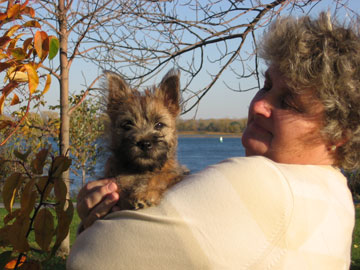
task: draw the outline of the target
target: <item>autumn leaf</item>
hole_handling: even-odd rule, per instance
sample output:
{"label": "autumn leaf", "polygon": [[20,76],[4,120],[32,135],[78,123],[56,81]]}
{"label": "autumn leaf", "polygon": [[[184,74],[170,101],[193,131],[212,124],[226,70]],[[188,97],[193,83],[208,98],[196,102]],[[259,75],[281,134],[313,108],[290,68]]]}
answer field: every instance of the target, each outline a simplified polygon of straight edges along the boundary
{"label": "autumn leaf", "polygon": [[29,230],[30,224],[30,220],[28,216],[22,215],[17,218],[14,223],[10,226],[9,231],[9,240],[14,249],[15,250],[19,252],[27,252],[30,248],[28,241],[26,236]]}
{"label": "autumn leaf", "polygon": [[16,17],[19,14],[20,10],[20,4],[16,4],[12,6],[8,9],[7,13],[7,17],[10,18]]}
{"label": "autumn leaf", "polygon": [[6,97],[7,97],[9,93],[15,89],[18,85],[18,82],[14,81],[11,81],[11,82],[4,87],[5,88],[0,89],[0,93],[1,92],[3,93],[1,97],[0,98],[0,116],[3,112],[3,109]]}
{"label": "autumn leaf", "polygon": [[27,51],[33,40],[33,38],[30,38],[26,39],[23,43],[23,48],[26,52]]}
{"label": "autumn leaf", "polygon": [[7,77],[11,80],[9,81],[23,82],[27,82],[28,80],[28,76],[25,72],[19,71],[13,71],[15,72],[11,72]]}
{"label": "autumn leaf", "polygon": [[7,264],[11,258],[12,251],[5,251],[0,254],[0,269],[4,269],[5,265],[7,265]]}
{"label": "autumn leaf", "polygon": [[0,47],[5,47],[11,40],[11,38],[7,36],[2,36],[4,37],[0,37]]}
{"label": "autumn leaf", "polygon": [[69,231],[69,227],[71,223],[74,211],[74,208],[72,203],[71,200],[67,200],[68,204],[67,208],[65,210],[61,207],[57,206],[56,208],[56,212],[58,220],[58,223],[56,231],[56,241],[54,245],[52,250],[52,254],[55,254],[56,250],[57,250],[61,243],[66,237]]}
{"label": "autumn leaf", "polygon": [[2,194],[3,198],[3,202],[5,207],[8,212],[12,212],[12,209],[15,197],[18,190],[23,181],[23,177],[22,177],[21,173],[14,173],[8,177],[5,181],[3,188]]}
{"label": "autumn leaf", "polygon": [[42,174],[43,172],[43,168],[45,164],[49,151],[48,149],[41,149],[36,155],[34,159],[31,164],[32,172],[36,174]]}
{"label": "autumn leaf", "polygon": [[49,74],[47,74],[46,79],[47,77],[46,81],[45,86],[41,94],[41,96],[45,94],[49,90],[51,83],[51,75]]}
{"label": "autumn leaf", "polygon": [[26,216],[28,216],[31,212],[35,205],[37,196],[37,192],[34,190],[35,180],[36,179],[31,179],[25,186],[21,195],[20,203],[21,207],[21,212]]}
{"label": "autumn leaf", "polygon": [[11,53],[12,57],[16,59],[14,60],[20,61],[25,59],[26,58],[26,54],[24,50],[22,49],[24,48],[16,48],[11,51]]}
{"label": "autumn leaf", "polygon": [[42,195],[43,200],[46,200],[52,190],[53,186],[54,188],[54,183],[50,182],[50,180],[48,176],[41,176],[43,177],[38,177],[37,186],[39,190]]}
{"label": "autumn leaf", "polygon": [[7,224],[8,223],[15,218],[21,213],[21,209],[16,209],[16,210],[12,212],[7,214],[4,218],[4,224]]}
{"label": "autumn leaf", "polygon": [[[18,259],[16,259],[18,258],[14,259],[8,262],[4,267],[5,270],[8,270],[15,269],[16,264]],[[26,259],[26,256],[23,255],[20,260],[20,261],[18,265],[18,267],[22,266]],[[22,268],[21,268],[22,270],[24,269]]]}
{"label": "autumn leaf", "polygon": [[25,64],[24,66],[28,74],[28,78],[29,90],[32,95],[36,90],[39,83],[39,78],[35,68],[33,64]]}
{"label": "autumn leaf", "polygon": [[11,27],[5,34],[5,36],[10,37],[19,29],[21,28],[21,25],[15,25]]}
{"label": "autumn leaf", "polygon": [[54,220],[53,216],[50,211],[46,208],[42,208],[37,214],[35,218],[34,225],[35,236],[35,240],[39,246],[40,246],[43,251],[48,251],[51,243],[51,241],[55,231],[54,224]]}
{"label": "autumn leaf", "polygon": [[40,59],[44,58],[43,57],[43,54],[46,54],[43,51],[43,46],[44,40],[45,42],[48,37],[48,35],[43,31],[38,31],[35,33],[34,40],[34,46],[37,54]]}
{"label": "autumn leaf", "polygon": [[29,7],[25,7],[25,8],[22,13],[24,14],[28,14],[30,17],[34,18],[35,16],[35,10],[33,8]]}
{"label": "autumn leaf", "polygon": [[17,124],[16,123],[10,120],[0,120],[0,130],[8,127],[13,127]]}
{"label": "autumn leaf", "polygon": [[14,94],[13,98],[10,104],[10,106],[13,106],[20,103],[19,97],[15,94]]}
{"label": "autumn leaf", "polygon": [[67,187],[63,180],[60,178],[59,178],[54,181],[54,191],[56,199],[56,201],[59,205],[62,208],[66,201],[67,189]]}
{"label": "autumn leaf", "polygon": [[29,21],[24,24],[23,27],[32,27],[41,28],[41,26],[38,21],[34,20],[30,21]]}
{"label": "autumn leaf", "polygon": [[23,153],[19,152],[16,148],[13,153],[14,153],[15,157],[19,159],[24,162],[26,162],[27,159],[32,150],[31,149],[30,147],[27,151],[28,152]]}
{"label": "autumn leaf", "polygon": [[51,175],[55,178],[57,178],[61,176],[61,174],[69,168],[72,162],[71,159],[68,158],[64,156],[56,156],[52,164],[52,166]]}
{"label": "autumn leaf", "polygon": [[[5,13],[0,13],[0,21],[4,21],[6,18],[7,20],[7,14]],[[0,23],[1,26],[1,22]]]}

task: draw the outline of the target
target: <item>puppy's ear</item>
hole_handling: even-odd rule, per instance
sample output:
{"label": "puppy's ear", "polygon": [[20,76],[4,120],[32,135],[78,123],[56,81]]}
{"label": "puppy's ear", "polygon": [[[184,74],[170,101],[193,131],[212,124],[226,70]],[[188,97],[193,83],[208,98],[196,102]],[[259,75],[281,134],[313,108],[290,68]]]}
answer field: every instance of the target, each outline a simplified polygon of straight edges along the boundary
{"label": "puppy's ear", "polygon": [[107,105],[108,113],[110,114],[116,110],[127,98],[131,93],[132,92],[130,87],[129,86],[125,81],[119,74],[109,71],[104,71],[104,75],[106,76],[105,89],[107,89]]}
{"label": "puppy's ear", "polygon": [[123,78],[119,74],[109,71],[104,71],[104,73],[107,79],[107,83],[106,87],[109,93],[108,94],[109,101],[112,100],[118,100],[118,101],[122,99],[126,96],[130,94],[131,94],[131,90],[129,86]]}
{"label": "puppy's ear", "polygon": [[165,106],[166,105],[175,117],[176,116],[180,113],[180,75],[180,74],[179,70],[172,69],[165,75],[160,84],[158,88],[162,94]]}

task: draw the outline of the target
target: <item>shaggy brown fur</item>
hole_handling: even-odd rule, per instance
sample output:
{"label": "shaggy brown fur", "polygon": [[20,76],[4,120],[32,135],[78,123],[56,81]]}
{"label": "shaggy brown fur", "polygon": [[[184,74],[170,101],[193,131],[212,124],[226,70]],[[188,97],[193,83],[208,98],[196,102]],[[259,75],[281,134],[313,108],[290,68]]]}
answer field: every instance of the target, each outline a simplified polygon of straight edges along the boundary
{"label": "shaggy brown fur", "polygon": [[119,186],[120,200],[118,204],[121,209],[137,209],[158,204],[164,192],[171,186],[180,181],[187,172],[186,168],[179,165],[176,158],[177,141],[176,124],[176,119],[180,112],[179,100],[180,96],[179,72],[171,70],[163,79],[158,87],[154,87],[142,93],[135,89],[131,89],[120,75],[110,72],[105,72],[107,79],[108,100],[107,111],[110,120],[109,131],[109,146],[112,153],[106,164],[105,177],[115,177]]}

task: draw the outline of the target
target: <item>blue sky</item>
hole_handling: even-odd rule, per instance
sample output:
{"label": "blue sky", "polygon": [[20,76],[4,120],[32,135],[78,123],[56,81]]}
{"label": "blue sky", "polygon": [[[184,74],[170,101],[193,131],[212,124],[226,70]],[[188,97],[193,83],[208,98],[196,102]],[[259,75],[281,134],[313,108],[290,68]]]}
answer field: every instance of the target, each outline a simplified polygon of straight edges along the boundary
{"label": "blue sky", "polygon": [[[224,82],[218,82],[204,98],[201,102],[199,107],[191,112],[181,117],[187,119],[196,117],[196,119],[223,118],[243,118],[247,116],[247,112],[250,101],[255,94],[255,91],[251,91],[242,93],[234,92],[225,88]],[[83,89],[84,79],[86,77],[87,83],[91,83],[91,78],[95,78],[101,71],[96,67],[89,64],[77,62],[75,61],[71,69],[70,78],[70,90]],[[240,82],[229,73],[222,78],[223,81],[229,82],[233,85],[236,85],[240,83],[243,88],[247,88],[249,86],[253,86],[254,82],[252,79],[242,80]],[[45,99],[47,100],[49,104],[57,104],[59,99],[58,89],[56,80],[53,80],[52,88],[46,95]],[[322,0],[310,13],[310,14],[314,15],[322,11],[332,10],[334,1],[332,0]],[[360,14],[360,0],[349,0],[347,5]],[[265,71],[266,67],[262,65],[261,70]],[[211,54],[211,50],[207,50],[207,54]],[[161,81],[161,77],[156,80]]]}

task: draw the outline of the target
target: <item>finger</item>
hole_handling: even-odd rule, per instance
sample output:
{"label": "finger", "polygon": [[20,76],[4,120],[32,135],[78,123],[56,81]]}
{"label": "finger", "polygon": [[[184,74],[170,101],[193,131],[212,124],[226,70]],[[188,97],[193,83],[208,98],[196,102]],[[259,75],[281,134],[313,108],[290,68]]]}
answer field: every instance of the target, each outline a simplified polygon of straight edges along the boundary
{"label": "finger", "polygon": [[84,198],[87,194],[92,192],[92,190],[98,187],[104,186],[112,182],[114,182],[114,179],[102,179],[100,180],[92,181],[87,183],[84,187],[81,188],[77,196],[77,200],[80,200]]}
{"label": "finger", "polygon": [[86,218],[90,211],[96,206],[108,195],[113,193],[116,194],[117,186],[115,183],[111,182],[110,183],[104,186],[97,186],[90,190],[88,194],[77,202],[77,211],[78,213],[80,218],[82,219]]}
{"label": "finger", "polygon": [[103,201],[95,207],[91,211],[84,221],[83,224],[84,228],[86,228],[90,226],[97,220],[101,218],[110,212],[117,202],[119,198],[119,194],[117,193],[110,193],[112,194],[107,195]]}

